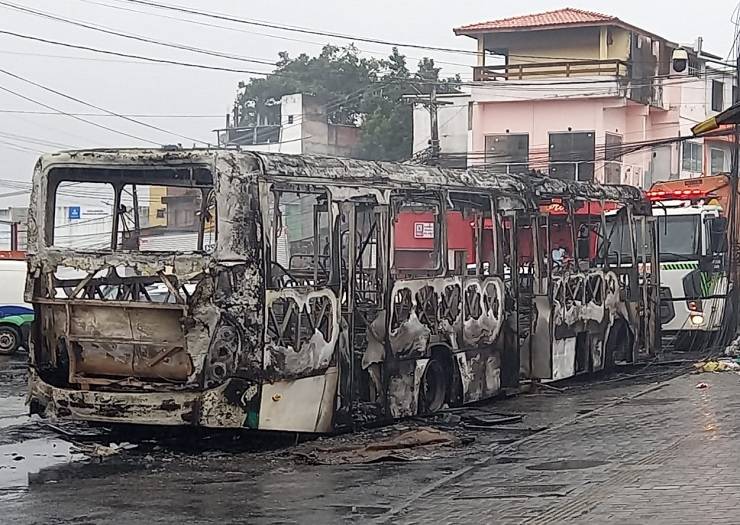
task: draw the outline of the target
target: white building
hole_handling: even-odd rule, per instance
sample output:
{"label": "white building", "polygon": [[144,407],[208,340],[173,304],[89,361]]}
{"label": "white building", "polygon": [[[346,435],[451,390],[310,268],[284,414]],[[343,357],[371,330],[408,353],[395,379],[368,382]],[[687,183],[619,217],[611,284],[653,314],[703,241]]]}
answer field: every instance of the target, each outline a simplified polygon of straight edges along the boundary
{"label": "white building", "polygon": [[277,121],[254,126],[242,127],[227,127],[218,131],[219,146],[239,146],[242,150],[294,154],[312,154],[351,157],[359,141],[361,131],[356,127],[329,123],[326,107],[318,103],[315,97],[304,94],[283,95],[279,103],[279,116]]}

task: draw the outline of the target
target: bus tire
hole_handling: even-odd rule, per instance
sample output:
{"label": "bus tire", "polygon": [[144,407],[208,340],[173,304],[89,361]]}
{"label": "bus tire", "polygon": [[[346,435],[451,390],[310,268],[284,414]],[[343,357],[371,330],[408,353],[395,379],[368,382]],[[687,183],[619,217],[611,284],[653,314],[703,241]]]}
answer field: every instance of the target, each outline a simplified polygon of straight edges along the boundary
{"label": "bus tire", "polygon": [[419,389],[418,402],[418,413],[423,415],[437,412],[443,408],[447,400],[449,385],[449,371],[445,368],[443,360],[435,356],[429,360],[425,369]]}
{"label": "bus tire", "polygon": [[20,331],[13,326],[5,325],[0,325],[0,355],[10,355],[15,353],[20,347],[22,343],[22,339]]}

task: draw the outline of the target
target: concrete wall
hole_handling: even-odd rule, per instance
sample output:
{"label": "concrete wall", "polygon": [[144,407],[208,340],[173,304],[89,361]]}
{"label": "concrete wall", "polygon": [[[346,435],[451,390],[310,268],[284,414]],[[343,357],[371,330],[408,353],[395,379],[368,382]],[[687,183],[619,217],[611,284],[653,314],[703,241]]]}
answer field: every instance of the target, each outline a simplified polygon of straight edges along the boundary
{"label": "concrete wall", "polygon": [[[573,100],[476,103],[473,110],[474,129],[471,135],[471,163],[482,161],[480,154],[485,152],[485,135],[513,133],[529,133],[530,157],[530,166],[536,169],[547,170],[550,132],[594,132],[596,137],[596,151],[595,176],[597,180],[604,180],[603,152],[607,132],[621,136],[624,143],[662,138],[671,129],[656,125],[665,112],[651,112],[649,107],[627,102],[623,99],[606,98],[602,99],[577,99]],[[650,152],[646,151],[623,156],[623,182],[641,186],[645,181],[645,171],[649,168]]]}
{"label": "concrete wall", "polygon": [[360,129],[349,126],[337,126],[329,124],[325,108],[322,104],[318,103],[314,97],[302,94],[294,94],[281,97],[281,126],[280,141],[276,143],[241,146],[244,150],[276,153],[297,154],[312,154],[342,156],[351,156],[360,140]]}
{"label": "concrete wall", "polygon": [[[599,28],[577,28],[556,30],[501,33],[485,35],[485,49],[507,49],[510,55],[509,64],[529,63],[543,61],[561,61],[569,59],[600,59],[600,33]],[[536,57],[536,59],[526,58],[527,56]]]}
{"label": "concrete wall", "polygon": [[[438,96],[439,100],[452,103],[438,108],[438,121],[440,133],[440,145],[442,153],[463,153],[468,151],[468,106],[472,96],[468,94],[460,95]],[[430,114],[428,109],[421,105],[415,105],[413,113],[413,154],[417,153],[428,148],[431,134],[430,129]]]}

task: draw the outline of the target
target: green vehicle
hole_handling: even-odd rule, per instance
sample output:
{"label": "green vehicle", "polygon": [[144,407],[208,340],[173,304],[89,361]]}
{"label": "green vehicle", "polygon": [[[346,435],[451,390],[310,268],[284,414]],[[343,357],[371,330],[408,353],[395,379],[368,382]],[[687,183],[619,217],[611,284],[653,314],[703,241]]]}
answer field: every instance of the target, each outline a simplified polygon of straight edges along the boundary
{"label": "green vehicle", "polygon": [[26,347],[31,325],[34,319],[34,313],[32,309],[20,306],[0,306],[0,355],[6,355],[15,353],[21,346]]}
{"label": "green vehicle", "polygon": [[26,266],[22,252],[0,252],[0,355],[7,355],[15,353],[21,347],[27,347],[27,343],[31,325],[34,319],[34,310],[24,302],[23,296],[25,285]]}

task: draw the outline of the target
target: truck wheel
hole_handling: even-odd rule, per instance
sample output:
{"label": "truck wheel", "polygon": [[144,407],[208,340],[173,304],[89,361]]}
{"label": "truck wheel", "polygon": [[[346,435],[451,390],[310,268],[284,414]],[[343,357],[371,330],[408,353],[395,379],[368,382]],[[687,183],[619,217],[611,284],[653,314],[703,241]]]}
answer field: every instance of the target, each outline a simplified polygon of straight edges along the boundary
{"label": "truck wheel", "polygon": [[21,345],[21,337],[19,331],[10,326],[0,326],[0,355],[9,355],[15,353]]}

